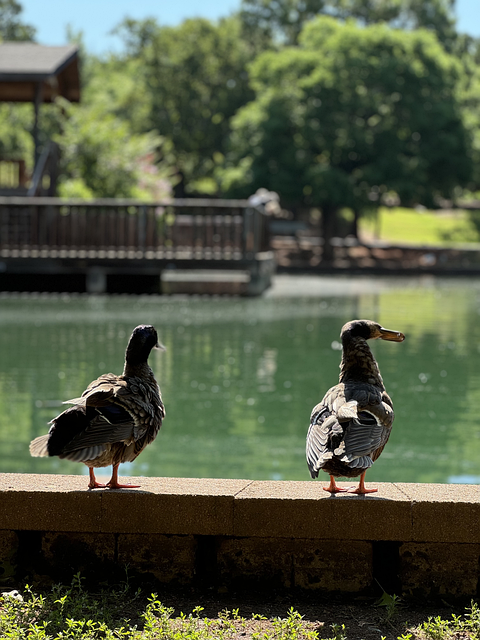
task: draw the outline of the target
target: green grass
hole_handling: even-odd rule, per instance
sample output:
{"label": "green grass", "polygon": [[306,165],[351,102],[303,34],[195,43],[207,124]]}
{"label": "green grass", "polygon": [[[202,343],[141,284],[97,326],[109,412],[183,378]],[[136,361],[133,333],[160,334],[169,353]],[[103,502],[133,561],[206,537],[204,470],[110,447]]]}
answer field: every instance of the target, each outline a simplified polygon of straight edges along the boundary
{"label": "green grass", "polygon": [[[363,604],[357,612],[362,621],[356,633],[348,634],[353,625],[351,618],[354,607],[332,608],[340,620],[327,626],[319,620],[305,620],[292,606],[283,617],[268,617],[254,613],[248,618],[239,615],[239,610],[223,610],[214,617],[204,616],[202,606],[195,607],[191,613],[174,615],[174,609],[164,605],[155,594],[147,598],[139,590],[133,593],[126,584],[113,590],[91,593],[83,588],[81,578],[77,575],[70,587],[56,585],[49,591],[40,595],[27,586],[18,597],[0,596],[0,638],[7,640],[224,640],[361,640],[367,630],[365,620],[382,610],[373,629],[375,640],[455,640],[480,640],[480,608],[473,602],[463,615],[451,614],[450,618],[444,619],[440,616],[430,617],[412,626],[400,621],[407,612],[399,598],[385,594],[376,604]],[[387,630],[380,631],[378,622]]]}
{"label": "green grass", "polygon": [[360,237],[366,240],[375,238],[394,243],[403,243],[441,245],[460,243],[480,242],[480,212],[459,210],[452,212],[436,212],[424,210],[419,211],[397,207],[393,208],[379,207],[378,217],[361,217],[359,228]]}

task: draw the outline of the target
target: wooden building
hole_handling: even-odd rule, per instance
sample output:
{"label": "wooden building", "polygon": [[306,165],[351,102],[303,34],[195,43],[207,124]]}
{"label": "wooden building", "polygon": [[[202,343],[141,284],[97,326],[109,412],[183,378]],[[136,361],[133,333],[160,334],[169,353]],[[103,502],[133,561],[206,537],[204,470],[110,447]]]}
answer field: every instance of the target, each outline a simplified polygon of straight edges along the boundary
{"label": "wooden building", "polygon": [[[9,176],[8,184],[0,185],[0,194],[5,195],[55,195],[56,146],[52,143],[48,143],[41,148],[39,132],[39,111],[42,103],[52,103],[59,95],[73,102],[80,102],[79,59],[77,46],[46,46],[28,42],[0,42],[0,102],[31,102],[34,106],[33,134],[34,138],[34,170],[30,186],[27,190],[27,177],[25,171],[25,159],[0,158],[0,180],[2,174]],[[49,177],[46,193],[42,193],[43,177],[47,173]]]}

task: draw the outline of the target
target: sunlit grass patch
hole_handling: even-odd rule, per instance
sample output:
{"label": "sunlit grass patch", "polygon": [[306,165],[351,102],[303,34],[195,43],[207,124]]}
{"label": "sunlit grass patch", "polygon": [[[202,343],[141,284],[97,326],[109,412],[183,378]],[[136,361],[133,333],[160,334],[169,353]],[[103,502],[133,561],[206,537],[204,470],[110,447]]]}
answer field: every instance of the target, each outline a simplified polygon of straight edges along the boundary
{"label": "sunlit grass patch", "polygon": [[293,606],[280,616],[252,613],[247,617],[241,616],[238,609],[224,609],[208,618],[202,606],[193,607],[191,613],[175,612],[173,607],[166,606],[155,593],[148,597],[139,590],[133,591],[127,582],[101,591],[91,592],[83,588],[83,580],[78,574],[69,586],[56,585],[49,591],[39,594],[28,586],[20,592],[0,595],[0,638],[14,640],[177,640],[361,640],[365,638],[371,640],[480,640],[480,609],[474,601],[462,616],[453,613],[443,616],[415,615],[415,625],[404,622],[409,613],[408,606],[395,595],[384,594],[380,600],[354,607],[351,603],[343,606],[327,605],[328,624],[319,620],[319,616],[325,614],[321,607],[305,619]]}
{"label": "sunlit grass patch", "polygon": [[380,207],[377,216],[373,217],[364,216],[360,220],[359,229],[360,237],[364,239],[376,238],[393,243],[406,243],[440,245],[455,243],[465,243],[480,242],[480,212],[474,211],[457,210],[449,212],[437,212],[425,210],[420,211],[398,207],[390,208]]}

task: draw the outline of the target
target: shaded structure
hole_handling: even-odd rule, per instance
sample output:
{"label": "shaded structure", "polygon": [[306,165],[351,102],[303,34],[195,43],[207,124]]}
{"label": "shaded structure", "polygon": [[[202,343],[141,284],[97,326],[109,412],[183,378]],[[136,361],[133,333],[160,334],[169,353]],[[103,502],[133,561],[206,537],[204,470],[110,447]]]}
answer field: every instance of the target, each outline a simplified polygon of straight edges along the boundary
{"label": "shaded structure", "polygon": [[174,199],[150,204],[133,200],[107,199],[90,201],[27,197],[0,197],[0,290],[57,291],[104,293],[134,292],[139,293],[185,293],[258,295],[270,286],[275,264],[269,241],[268,216],[261,205],[253,206],[246,200]]}
{"label": "shaded structure", "polygon": [[[73,102],[80,102],[80,91],[78,47],[73,45],[63,46],[46,46],[28,42],[9,42],[0,44],[0,102],[32,102],[34,106],[34,116],[33,133],[35,149],[34,154],[34,172],[29,195],[40,195],[39,189],[45,172],[50,176],[48,195],[54,195],[55,190],[56,149],[54,143],[48,143],[41,153],[39,134],[39,112],[41,103],[52,103],[59,95]],[[18,187],[26,186],[19,166]]]}

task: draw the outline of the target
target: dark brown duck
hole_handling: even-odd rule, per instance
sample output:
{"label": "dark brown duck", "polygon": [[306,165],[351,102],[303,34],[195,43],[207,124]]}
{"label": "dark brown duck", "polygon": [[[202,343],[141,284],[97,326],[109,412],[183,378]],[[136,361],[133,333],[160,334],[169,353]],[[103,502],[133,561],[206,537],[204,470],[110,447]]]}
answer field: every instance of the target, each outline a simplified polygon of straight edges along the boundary
{"label": "dark brown duck", "polygon": [[[120,463],[133,461],[157,436],[165,413],[160,391],[152,370],[148,364],[148,358],[152,349],[161,348],[155,328],[150,325],[140,325],[134,329],[127,346],[123,374],[119,376],[110,373],[102,375],[88,386],[81,397],[65,402],[73,405],[52,420],[49,433],[33,440],[30,445],[31,456],[53,456],[83,463],[89,467],[89,488],[108,487],[112,489],[137,486],[118,484],[118,467]],[[94,473],[94,468],[104,467],[113,465],[112,477],[106,486],[97,482]]]}
{"label": "dark brown duck", "polygon": [[359,485],[352,493],[362,494],[378,491],[365,488],[364,479],[366,471],[380,455],[390,435],[394,418],[392,401],[387,393],[376,361],[367,343],[368,339],[379,339],[397,342],[402,342],[405,338],[404,334],[386,329],[371,320],[354,320],[344,325],[341,332],[343,351],[340,369],[339,384],[328,390],[323,399],[312,411],[307,438],[306,450],[307,462],[312,478],[318,477],[320,468],[330,475],[330,485],[324,489],[331,492],[350,491],[336,486],[335,477],[360,477]]}

